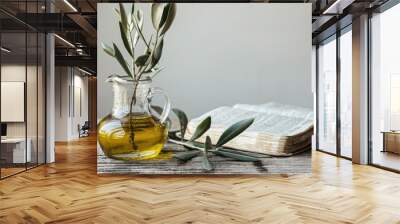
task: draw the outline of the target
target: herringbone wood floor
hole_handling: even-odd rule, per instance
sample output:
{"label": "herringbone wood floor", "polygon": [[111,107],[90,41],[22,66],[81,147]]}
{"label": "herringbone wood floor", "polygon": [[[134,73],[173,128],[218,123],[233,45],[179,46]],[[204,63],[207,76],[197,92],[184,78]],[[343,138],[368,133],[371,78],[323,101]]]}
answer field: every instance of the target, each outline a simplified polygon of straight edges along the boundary
{"label": "herringbone wood floor", "polygon": [[0,181],[0,223],[153,223],[272,223],[400,223],[400,175],[366,166],[353,165],[348,161],[317,152],[313,154],[313,174],[308,175],[249,177],[245,176],[225,177],[198,177],[194,176],[178,177],[100,177],[96,175],[96,157],[95,138],[87,138],[81,141],[57,145],[57,163],[43,166],[19,175]]}

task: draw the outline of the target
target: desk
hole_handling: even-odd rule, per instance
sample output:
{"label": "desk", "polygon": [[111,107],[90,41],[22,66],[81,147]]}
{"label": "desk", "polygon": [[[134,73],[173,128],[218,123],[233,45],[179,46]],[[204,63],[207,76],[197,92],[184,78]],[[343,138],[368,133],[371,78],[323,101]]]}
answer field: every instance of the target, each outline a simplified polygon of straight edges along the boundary
{"label": "desk", "polygon": [[4,138],[6,139],[1,139],[1,144],[2,156],[6,161],[6,163],[15,163],[13,164],[31,162],[32,155],[31,152],[31,145],[32,143],[30,138],[28,138],[26,142],[28,143],[26,149],[26,153],[25,150],[25,138]]}
{"label": "desk", "polygon": [[400,132],[396,131],[384,131],[382,132],[383,136],[383,148],[382,152],[390,152],[398,154],[400,154]]}

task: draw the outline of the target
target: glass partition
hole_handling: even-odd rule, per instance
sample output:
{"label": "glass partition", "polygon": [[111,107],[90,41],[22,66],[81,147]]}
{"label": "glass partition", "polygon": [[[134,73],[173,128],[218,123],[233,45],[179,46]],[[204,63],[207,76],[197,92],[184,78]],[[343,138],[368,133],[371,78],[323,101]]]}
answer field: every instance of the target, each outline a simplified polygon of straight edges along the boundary
{"label": "glass partition", "polygon": [[[45,65],[46,54],[45,49],[46,42],[45,35],[39,31],[16,19],[12,15],[6,14],[0,12],[0,49],[1,53],[0,62],[0,88],[1,92],[0,103],[1,138],[0,151],[0,179],[4,178],[37,166],[45,162]],[[24,12],[33,13],[38,13],[43,11],[43,7],[44,1],[20,1],[15,6],[15,2],[1,2],[0,7],[14,8],[17,15],[22,17]]]}
{"label": "glass partition", "polygon": [[1,162],[2,160],[1,172],[2,178],[26,170],[26,162],[31,162],[31,151],[26,151],[26,119],[25,114],[26,81],[27,67],[26,62],[27,58],[26,43],[26,32],[18,33],[1,33],[1,40],[2,53],[1,60],[1,107],[0,105],[1,116],[2,134],[0,148],[1,146]]}

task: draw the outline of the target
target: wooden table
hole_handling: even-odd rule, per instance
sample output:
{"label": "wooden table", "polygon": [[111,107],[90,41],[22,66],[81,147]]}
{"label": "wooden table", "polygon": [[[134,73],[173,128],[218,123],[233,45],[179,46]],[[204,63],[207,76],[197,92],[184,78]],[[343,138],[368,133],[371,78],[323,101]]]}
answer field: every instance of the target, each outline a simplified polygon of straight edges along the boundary
{"label": "wooden table", "polygon": [[[123,161],[111,159],[105,156],[99,145],[97,148],[97,173],[100,175],[173,175],[177,174],[182,175],[239,175],[246,174],[257,175],[286,174],[311,173],[311,150],[289,157],[280,157],[262,158],[259,164],[256,164],[252,162],[243,162],[224,157],[216,156],[211,156],[210,161],[214,166],[214,170],[210,172],[205,172],[202,168],[202,161],[200,157],[197,157],[186,163],[182,163],[174,158],[166,160],[127,161]],[[182,146],[174,144],[167,144],[162,152],[167,153],[173,152],[174,153],[185,150]]]}

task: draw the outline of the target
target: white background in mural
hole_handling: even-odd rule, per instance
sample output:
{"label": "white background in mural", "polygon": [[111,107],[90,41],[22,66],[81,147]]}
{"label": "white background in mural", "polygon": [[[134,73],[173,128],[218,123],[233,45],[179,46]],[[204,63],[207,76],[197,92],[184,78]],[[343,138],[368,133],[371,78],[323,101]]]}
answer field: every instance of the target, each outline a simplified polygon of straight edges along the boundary
{"label": "white background in mural", "polygon": [[[314,104],[311,89],[311,4],[178,4],[177,14],[173,25],[166,35],[161,63],[166,68],[155,79],[154,85],[163,88],[170,96],[173,106],[184,109],[190,117],[197,116],[207,111],[223,105],[232,105],[236,103],[249,103],[254,104],[272,101],[288,104],[310,107]],[[110,44],[115,41],[123,50],[116,14],[114,10],[117,4],[98,4],[98,118],[102,117],[111,111],[112,101],[112,90],[110,84],[103,82],[109,74],[124,74],[117,62],[104,53],[101,49],[101,41]],[[148,36],[152,28],[150,16],[150,4],[135,4],[143,9],[145,16],[144,29]]]}

